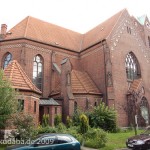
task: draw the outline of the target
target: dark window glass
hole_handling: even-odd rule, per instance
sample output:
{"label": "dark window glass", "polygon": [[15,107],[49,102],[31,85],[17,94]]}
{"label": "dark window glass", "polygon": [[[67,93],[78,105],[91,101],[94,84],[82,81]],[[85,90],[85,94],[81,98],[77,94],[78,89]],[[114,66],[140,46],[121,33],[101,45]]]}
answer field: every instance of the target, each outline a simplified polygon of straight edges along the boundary
{"label": "dark window glass", "polygon": [[50,111],[49,107],[47,107],[47,108],[47,112],[49,115]]}
{"label": "dark window glass", "polygon": [[11,61],[12,59],[12,54],[11,53],[7,53],[4,59],[3,68],[4,70],[6,68]]}
{"label": "dark window glass", "polygon": [[97,102],[95,102],[94,104],[95,108],[97,106]]}
{"label": "dark window glass", "polygon": [[69,143],[72,141],[71,138],[70,138],[66,136],[57,136],[58,142],[58,144]]}
{"label": "dark window glass", "polygon": [[89,102],[87,98],[86,100],[86,109],[90,108],[89,107]]}
{"label": "dark window glass", "polygon": [[132,52],[128,53],[125,61],[126,70],[127,78],[127,79],[132,80],[139,78],[141,76],[140,73],[140,67],[138,62],[135,56]]}
{"label": "dark window glass", "polygon": [[34,101],[34,112],[36,112],[36,101]]}
{"label": "dark window glass", "polygon": [[55,107],[55,114],[57,114],[57,107]]}
{"label": "dark window glass", "polygon": [[41,56],[37,55],[34,57],[33,68],[33,82],[41,91],[42,89],[42,82],[43,78],[42,80],[43,76],[43,64]]}
{"label": "dark window glass", "polygon": [[22,99],[18,99],[18,111],[20,112],[24,110],[24,100]]}
{"label": "dark window glass", "polygon": [[148,40],[149,46],[150,48],[150,36],[148,36]]}

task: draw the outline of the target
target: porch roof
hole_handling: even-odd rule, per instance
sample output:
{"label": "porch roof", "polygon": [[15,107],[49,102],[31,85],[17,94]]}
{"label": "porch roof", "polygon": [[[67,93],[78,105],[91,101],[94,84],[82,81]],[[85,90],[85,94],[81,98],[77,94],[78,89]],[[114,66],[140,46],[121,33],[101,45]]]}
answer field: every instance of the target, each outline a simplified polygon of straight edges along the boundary
{"label": "porch roof", "polygon": [[49,98],[51,99],[40,99],[39,104],[41,106],[49,105],[53,105],[55,106],[58,105],[56,106],[60,105],[60,104],[56,102],[53,98]]}

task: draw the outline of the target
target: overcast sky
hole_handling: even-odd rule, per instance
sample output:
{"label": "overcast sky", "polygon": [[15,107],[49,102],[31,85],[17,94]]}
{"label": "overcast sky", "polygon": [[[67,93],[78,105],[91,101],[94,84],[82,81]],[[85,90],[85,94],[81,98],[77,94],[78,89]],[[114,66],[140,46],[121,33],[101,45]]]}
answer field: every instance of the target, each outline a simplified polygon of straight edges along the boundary
{"label": "overcast sky", "polygon": [[38,18],[44,21],[58,25],[78,32],[83,33],[91,29],[107,19],[121,10],[125,8],[127,8],[129,14],[138,17],[143,15],[147,15],[150,20],[150,6],[149,4],[150,0],[1,0],[0,3],[1,8],[0,9],[0,24],[4,23],[8,25],[8,29],[12,28],[14,26],[25,18],[25,17],[30,16]]}

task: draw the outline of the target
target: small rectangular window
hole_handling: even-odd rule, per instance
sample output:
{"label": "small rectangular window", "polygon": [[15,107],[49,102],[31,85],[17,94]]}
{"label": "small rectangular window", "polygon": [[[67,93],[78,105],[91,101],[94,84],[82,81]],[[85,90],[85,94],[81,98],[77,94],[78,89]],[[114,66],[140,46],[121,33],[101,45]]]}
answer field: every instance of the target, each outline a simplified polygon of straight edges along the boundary
{"label": "small rectangular window", "polygon": [[47,112],[49,115],[50,111],[49,107],[47,107],[47,108]]}
{"label": "small rectangular window", "polygon": [[22,99],[18,99],[18,110],[17,108],[18,112],[22,112],[24,109],[24,100]]}
{"label": "small rectangular window", "polygon": [[34,101],[34,112],[36,112],[36,101]]}
{"label": "small rectangular window", "polygon": [[57,107],[55,107],[55,114],[57,114]]}

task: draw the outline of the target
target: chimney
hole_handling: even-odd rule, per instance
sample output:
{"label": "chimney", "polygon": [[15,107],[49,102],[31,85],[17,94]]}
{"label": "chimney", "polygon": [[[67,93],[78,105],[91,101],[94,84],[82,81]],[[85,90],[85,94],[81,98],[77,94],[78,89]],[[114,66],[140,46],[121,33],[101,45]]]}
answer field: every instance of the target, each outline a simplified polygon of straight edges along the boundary
{"label": "chimney", "polygon": [[6,24],[2,24],[1,27],[1,33],[0,34],[2,39],[4,39],[6,37],[7,29],[7,25]]}

